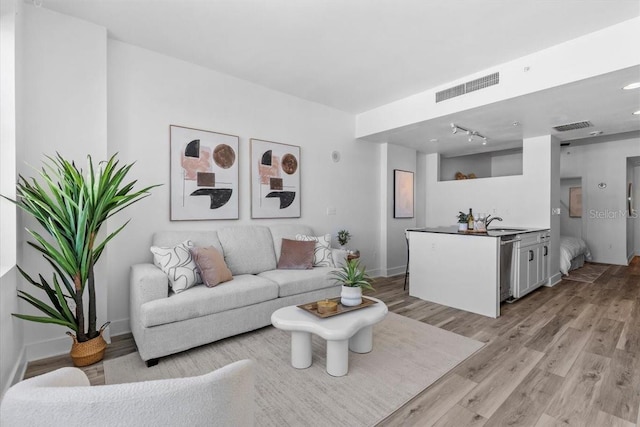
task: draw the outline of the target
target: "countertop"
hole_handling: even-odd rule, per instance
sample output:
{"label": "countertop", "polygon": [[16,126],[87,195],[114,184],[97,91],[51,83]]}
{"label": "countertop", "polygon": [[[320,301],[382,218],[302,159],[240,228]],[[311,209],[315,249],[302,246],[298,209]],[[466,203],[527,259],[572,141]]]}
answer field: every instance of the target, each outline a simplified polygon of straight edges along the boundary
{"label": "countertop", "polygon": [[470,236],[491,237],[500,237],[512,235],[545,231],[549,229],[543,228],[532,228],[500,226],[492,225],[487,232],[459,232],[457,226],[451,226],[433,227],[409,229],[406,231],[413,232],[421,232],[432,233],[449,234]]}

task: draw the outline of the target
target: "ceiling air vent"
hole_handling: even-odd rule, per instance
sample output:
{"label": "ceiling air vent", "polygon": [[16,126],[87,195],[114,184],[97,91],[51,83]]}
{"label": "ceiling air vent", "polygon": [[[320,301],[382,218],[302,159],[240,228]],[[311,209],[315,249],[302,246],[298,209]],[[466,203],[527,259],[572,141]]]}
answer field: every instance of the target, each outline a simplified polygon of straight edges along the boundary
{"label": "ceiling air vent", "polygon": [[482,89],[499,83],[499,73],[497,72],[453,87],[437,92],[436,95],[436,103],[452,98],[463,95],[467,93]]}
{"label": "ceiling air vent", "polygon": [[559,132],[563,132],[573,130],[585,128],[593,126],[589,121],[580,121],[582,122],[578,122],[567,124],[556,126],[553,127],[553,129]]}
{"label": "ceiling air vent", "polygon": [[462,85],[455,86],[436,93],[436,102],[440,102],[445,100],[465,94],[465,84],[460,84]]}

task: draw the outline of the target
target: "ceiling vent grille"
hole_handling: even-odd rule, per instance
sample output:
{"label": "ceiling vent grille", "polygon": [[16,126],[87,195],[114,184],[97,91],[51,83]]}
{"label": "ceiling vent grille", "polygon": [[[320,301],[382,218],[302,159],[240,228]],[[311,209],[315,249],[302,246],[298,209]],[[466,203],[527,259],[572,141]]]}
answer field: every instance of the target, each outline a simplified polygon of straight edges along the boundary
{"label": "ceiling vent grille", "polygon": [[497,72],[453,87],[437,92],[436,95],[436,103],[459,96],[495,85],[499,83],[499,73]]}
{"label": "ceiling vent grille", "polygon": [[553,129],[559,132],[563,132],[573,130],[585,128],[593,126],[589,121],[580,121],[582,122],[578,122],[567,124],[556,126],[553,127]]}

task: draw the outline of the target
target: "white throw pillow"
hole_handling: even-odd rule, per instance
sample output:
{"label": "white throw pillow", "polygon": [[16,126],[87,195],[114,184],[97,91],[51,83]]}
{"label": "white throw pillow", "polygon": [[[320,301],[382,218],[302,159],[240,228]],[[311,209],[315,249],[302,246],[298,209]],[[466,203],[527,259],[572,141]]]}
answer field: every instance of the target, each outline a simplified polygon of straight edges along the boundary
{"label": "white throw pillow", "polygon": [[331,247],[331,234],[326,234],[322,236],[310,236],[299,234],[296,235],[296,240],[303,241],[312,241],[316,242],[314,252],[313,267],[335,267],[334,261],[332,256]]}
{"label": "white throw pillow", "polygon": [[172,288],[175,293],[179,293],[197,284],[202,282],[192,255],[189,249],[194,247],[193,243],[188,240],[174,247],[161,247],[153,246],[150,249],[154,256],[154,264],[162,270],[168,277]]}

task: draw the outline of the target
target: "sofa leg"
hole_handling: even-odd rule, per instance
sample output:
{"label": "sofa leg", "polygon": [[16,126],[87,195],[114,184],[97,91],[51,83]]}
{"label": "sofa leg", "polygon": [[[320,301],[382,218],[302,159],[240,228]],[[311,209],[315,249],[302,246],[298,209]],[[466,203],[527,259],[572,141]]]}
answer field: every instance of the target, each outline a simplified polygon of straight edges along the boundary
{"label": "sofa leg", "polygon": [[145,362],[145,363],[148,368],[157,365],[159,362],[159,358],[152,358],[154,359],[150,359],[146,361]]}

